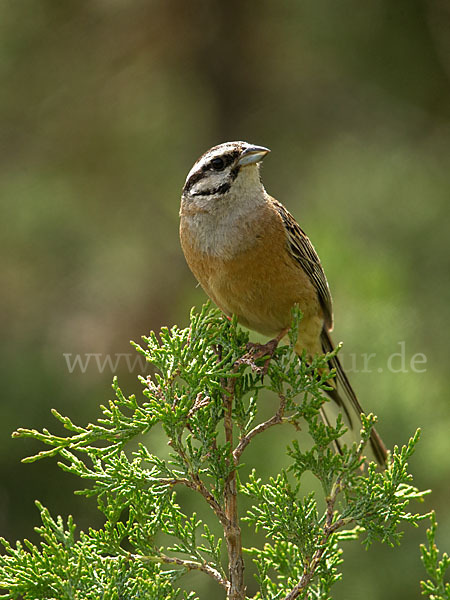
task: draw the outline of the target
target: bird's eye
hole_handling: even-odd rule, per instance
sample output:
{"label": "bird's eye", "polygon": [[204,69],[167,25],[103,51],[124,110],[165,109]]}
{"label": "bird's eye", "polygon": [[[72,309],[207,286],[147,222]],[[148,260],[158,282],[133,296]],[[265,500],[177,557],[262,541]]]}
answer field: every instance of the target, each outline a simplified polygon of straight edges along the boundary
{"label": "bird's eye", "polygon": [[218,157],[211,160],[211,166],[212,166],[214,170],[219,171],[223,170],[225,167],[225,163],[223,159],[219,157]]}

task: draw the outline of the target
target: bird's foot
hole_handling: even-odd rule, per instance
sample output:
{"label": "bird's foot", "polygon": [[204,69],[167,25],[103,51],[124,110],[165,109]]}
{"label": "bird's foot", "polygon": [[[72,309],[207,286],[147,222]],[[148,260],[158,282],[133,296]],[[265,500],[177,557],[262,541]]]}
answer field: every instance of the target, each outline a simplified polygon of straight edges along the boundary
{"label": "bird's foot", "polygon": [[[265,344],[253,343],[247,343],[247,353],[238,361],[242,364],[246,364],[251,367],[251,369],[264,377],[267,374],[270,362],[273,356],[275,350],[278,344],[278,340],[274,339]],[[257,360],[267,357],[262,366],[255,365]]]}
{"label": "bird's foot", "polygon": [[[251,369],[264,377],[267,374],[270,362],[279,343],[286,333],[287,330],[283,330],[278,336],[264,344],[249,342],[246,347],[247,353],[236,362],[239,364],[245,364],[251,367]],[[256,365],[256,361],[265,357],[267,357],[262,366]]]}

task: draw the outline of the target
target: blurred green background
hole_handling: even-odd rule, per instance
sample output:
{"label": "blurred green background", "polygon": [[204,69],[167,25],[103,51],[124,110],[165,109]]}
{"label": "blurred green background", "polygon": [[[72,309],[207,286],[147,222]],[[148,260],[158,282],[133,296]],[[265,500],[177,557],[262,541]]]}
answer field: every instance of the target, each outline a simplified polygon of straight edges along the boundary
{"label": "blurred green background", "polygon": [[[49,411],[53,406],[82,424],[97,417],[99,404],[108,402],[113,371],[127,392],[138,391],[139,366],[125,363],[135,359],[128,341],[164,324],[186,325],[190,307],[206,299],[186,266],[178,241],[178,206],[184,178],[198,156],[211,146],[228,140],[244,139],[273,149],[263,166],[265,188],[286,205],[314,241],[329,279],[335,303],[335,341],[344,340],[343,356],[363,406],[379,415],[379,430],[388,445],[403,444],[419,425],[423,437],[410,465],[418,486],[434,490],[420,510],[437,509],[441,545],[449,549],[450,531],[449,493],[450,459],[448,363],[450,144],[450,10],[445,0],[355,0],[251,1],[36,0],[32,2],[0,2],[1,298],[0,533],[11,540],[36,537],[31,528],[39,522],[33,499],[38,498],[56,514],[73,514],[81,528],[102,523],[94,502],[73,496],[80,483],[58,469],[54,460],[23,466],[19,459],[41,447],[9,436],[19,426],[59,430]],[[335,588],[336,599],[419,599],[419,579],[423,577],[418,544],[426,539],[423,528],[407,532],[401,549],[349,547],[345,555],[344,580]],[[282,464],[286,432],[270,432],[270,456],[255,452],[253,457],[266,472]],[[84,369],[68,367],[78,354],[84,363],[93,355]],[[426,363],[410,364],[417,352],[426,355]],[[376,354],[364,370],[363,353]],[[388,359],[404,349],[405,365],[400,356]],[[101,364],[109,354],[113,364]],[[203,588],[203,598],[214,592]]]}

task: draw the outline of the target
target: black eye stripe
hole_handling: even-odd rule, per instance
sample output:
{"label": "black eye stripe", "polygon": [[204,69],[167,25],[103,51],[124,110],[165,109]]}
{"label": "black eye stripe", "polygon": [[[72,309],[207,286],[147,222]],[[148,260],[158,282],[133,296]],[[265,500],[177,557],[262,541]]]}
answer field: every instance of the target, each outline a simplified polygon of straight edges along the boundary
{"label": "black eye stripe", "polygon": [[205,196],[214,195],[219,194],[217,195],[223,194],[229,191],[231,184],[227,182],[217,187],[199,192],[193,193],[192,196]]}
{"label": "black eye stripe", "polygon": [[204,174],[204,170],[202,168],[202,171],[194,173],[188,180],[185,185],[183,191],[184,192],[188,192],[195,184],[196,183],[203,178]]}
{"label": "black eye stripe", "polygon": [[211,168],[216,171],[215,162],[220,158],[224,166],[219,170],[222,170],[231,164],[240,155],[239,151],[233,151],[228,153],[212,158],[210,162],[205,166],[205,170]]}
{"label": "black eye stripe", "polygon": [[[203,166],[202,169],[192,174],[191,176],[184,186],[183,193],[189,192],[195,184],[199,181],[209,172],[215,170],[211,163],[215,159],[220,158],[223,160],[225,168],[234,162],[240,155],[240,150],[233,150],[218,156],[214,157]],[[225,186],[228,184],[224,184],[210,191],[209,194],[225,192]],[[240,168],[234,168],[231,173],[231,181],[236,178]],[[208,196],[208,193],[204,194]]]}
{"label": "black eye stripe", "polygon": [[231,181],[234,181],[237,177],[239,173],[241,167],[237,166],[233,168],[230,173]]}

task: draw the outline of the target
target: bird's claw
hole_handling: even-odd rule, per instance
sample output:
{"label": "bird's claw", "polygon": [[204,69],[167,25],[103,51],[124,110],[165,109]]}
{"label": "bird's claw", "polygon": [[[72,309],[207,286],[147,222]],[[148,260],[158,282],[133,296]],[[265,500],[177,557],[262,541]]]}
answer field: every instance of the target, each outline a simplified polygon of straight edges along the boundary
{"label": "bird's claw", "polygon": [[[246,347],[247,351],[237,362],[239,364],[249,365],[252,371],[256,372],[263,377],[267,374],[270,362],[277,347],[280,339],[275,338],[264,344],[262,344],[249,342]],[[257,366],[256,361],[265,357],[267,357],[262,366]]]}

